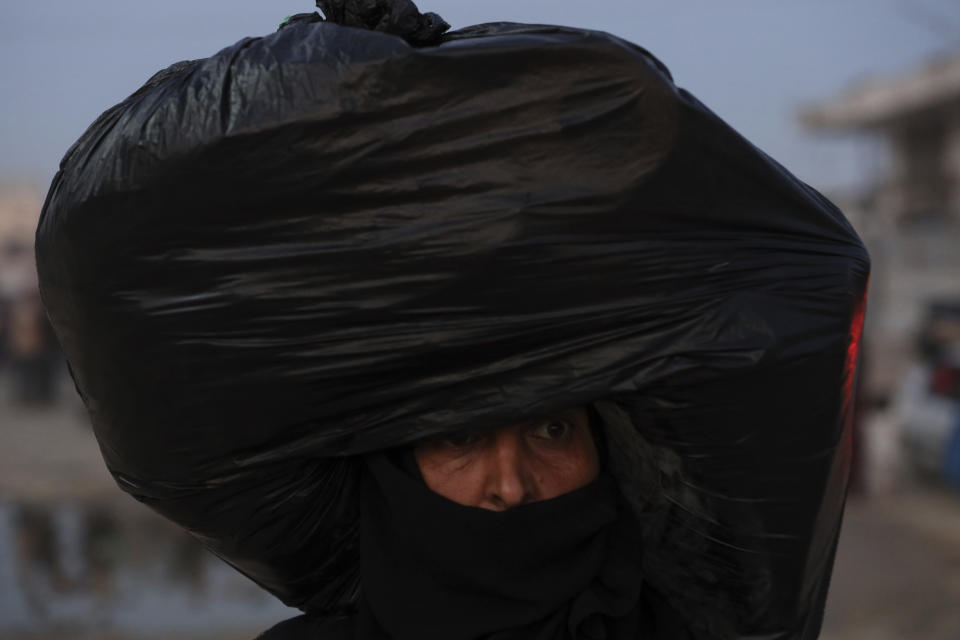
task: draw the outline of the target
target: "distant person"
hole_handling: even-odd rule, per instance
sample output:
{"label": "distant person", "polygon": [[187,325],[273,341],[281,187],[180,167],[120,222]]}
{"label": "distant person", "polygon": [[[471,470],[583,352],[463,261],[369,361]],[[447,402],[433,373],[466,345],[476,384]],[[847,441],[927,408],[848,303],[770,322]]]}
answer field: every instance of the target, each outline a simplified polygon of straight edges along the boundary
{"label": "distant person", "polygon": [[10,301],[0,291],[0,371],[6,366],[10,357],[9,353],[10,349],[9,345],[10,339],[9,333],[10,313]]}
{"label": "distant person", "polygon": [[46,406],[52,404],[56,397],[56,373],[59,360],[59,351],[40,299],[38,292],[31,292],[17,297],[12,303],[9,315],[8,344],[14,387],[14,400],[20,404],[35,406]]}

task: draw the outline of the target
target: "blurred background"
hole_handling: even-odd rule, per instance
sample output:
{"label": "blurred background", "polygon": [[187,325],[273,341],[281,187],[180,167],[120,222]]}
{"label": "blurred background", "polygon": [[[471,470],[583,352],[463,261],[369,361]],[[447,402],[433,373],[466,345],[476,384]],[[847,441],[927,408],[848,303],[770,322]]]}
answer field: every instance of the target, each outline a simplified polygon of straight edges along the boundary
{"label": "blurred background", "polygon": [[[609,31],[647,47],[671,69],[675,79],[756,144],[841,206],[870,248],[874,265],[856,418],[856,455],[851,490],[822,637],[831,640],[957,640],[960,636],[960,4],[955,0],[725,0],[609,0],[591,4],[566,0],[420,0],[419,8],[438,12],[455,27],[496,20],[578,25]],[[179,60],[207,56],[245,36],[269,34],[286,15],[314,10],[310,3],[242,0],[169,1],[153,4],[114,0],[54,4],[4,0],[0,30],[0,571],[0,640],[27,638],[225,638],[249,639],[276,621],[294,614],[204,551],[188,537],[120,492],[108,475],[40,306],[32,257],[32,237],[46,190],[62,155],[100,113],[136,89],[157,70]]]}

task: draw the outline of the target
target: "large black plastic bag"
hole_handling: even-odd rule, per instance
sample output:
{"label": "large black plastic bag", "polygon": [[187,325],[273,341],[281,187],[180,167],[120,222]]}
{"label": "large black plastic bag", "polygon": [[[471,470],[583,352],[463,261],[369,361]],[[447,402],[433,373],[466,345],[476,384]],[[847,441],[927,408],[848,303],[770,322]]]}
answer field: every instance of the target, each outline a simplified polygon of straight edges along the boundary
{"label": "large black plastic bag", "polygon": [[642,49],[605,33],[546,26],[495,23],[448,34],[439,46],[416,48],[398,36],[307,20],[265,38],[247,39],[207,59],[174,66],[99,119],[66,155],[46,202],[36,241],[42,292],[110,470],[124,490],[193,533],[209,548],[291,605],[317,611],[351,608],[357,589],[356,453],[397,446],[428,435],[506,423],[558,407],[596,401],[611,439],[611,466],[642,522],[646,582],[688,616],[694,638],[812,639],[818,632],[842,512],[849,459],[848,417],[868,269],[867,253],[839,210],[752,146],[673,82],[665,68]]}

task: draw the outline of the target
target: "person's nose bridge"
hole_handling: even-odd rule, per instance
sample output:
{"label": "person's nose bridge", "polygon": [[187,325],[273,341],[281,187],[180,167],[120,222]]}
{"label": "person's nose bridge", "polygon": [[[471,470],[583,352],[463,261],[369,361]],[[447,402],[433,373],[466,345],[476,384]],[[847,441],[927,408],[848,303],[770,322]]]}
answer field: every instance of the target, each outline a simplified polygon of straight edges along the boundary
{"label": "person's nose bridge", "polygon": [[490,499],[506,508],[519,505],[534,499],[535,487],[528,468],[522,438],[519,434],[512,430],[503,430],[494,434],[493,441],[490,487]]}

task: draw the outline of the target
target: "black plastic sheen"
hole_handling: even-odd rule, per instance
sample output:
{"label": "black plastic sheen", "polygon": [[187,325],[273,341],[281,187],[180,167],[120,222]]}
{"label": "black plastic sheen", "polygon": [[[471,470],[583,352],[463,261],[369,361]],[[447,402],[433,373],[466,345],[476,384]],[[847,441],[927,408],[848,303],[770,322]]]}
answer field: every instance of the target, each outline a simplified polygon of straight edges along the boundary
{"label": "black plastic sheen", "polygon": [[351,609],[357,592],[357,464],[353,456],[441,433],[494,426],[562,407],[593,401],[606,424],[611,469],[640,518],[645,581],[688,617],[692,637],[781,640],[817,637],[842,514],[850,452],[849,414],[869,263],[860,239],[835,207],[737,134],[688,93],[675,87],[665,68],[641,48],[605,33],[561,27],[497,23],[447,33],[438,46],[416,47],[399,35],[304,19],[264,38],[247,38],[207,59],[179,64],[100,117],[67,154],[49,192],[36,237],[42,294],[87,408],[107,465],[122,489],[191,532],[210,549],[286,602],[314,612]]}

